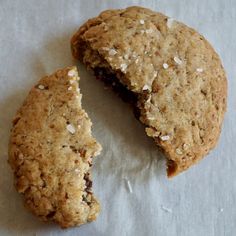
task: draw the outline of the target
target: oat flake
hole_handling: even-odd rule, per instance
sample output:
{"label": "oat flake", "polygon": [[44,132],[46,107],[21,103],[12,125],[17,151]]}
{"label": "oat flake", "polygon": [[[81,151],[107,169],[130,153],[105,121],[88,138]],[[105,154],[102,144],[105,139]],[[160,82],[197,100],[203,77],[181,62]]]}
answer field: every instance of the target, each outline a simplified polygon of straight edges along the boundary
{"label": "oat flake", "polygon": [[102,47],[101,49],[105,51],[109,51],[110,49],[107,47]]}
{"label": "oat flake", "polygon": [[204,72],[203,71],[203,69],[201,68],[197,68],[196,71],[200,73]]}
{"label": "oat flake", "polygon": [[167,27],[170,29],[172,27],[175,20],[172,18],[168,18],[167,21]]}
{"label": "oat flake", "polygon": [[157,118],[153,117],[148,117],[148,120],[155,120]]}
{"label": "oat flake", "polygon": [[156,71],[154,71],[153,77],[155,78],[157,76],[158,72]]}

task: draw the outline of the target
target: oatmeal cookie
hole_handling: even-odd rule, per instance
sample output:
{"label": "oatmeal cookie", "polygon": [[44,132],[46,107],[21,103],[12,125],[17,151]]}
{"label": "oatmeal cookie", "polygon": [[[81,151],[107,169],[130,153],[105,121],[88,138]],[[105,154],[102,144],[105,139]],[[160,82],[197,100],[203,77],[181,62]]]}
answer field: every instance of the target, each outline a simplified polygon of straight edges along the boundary
{"label": "oatmeal cookie", "polygon": [[227,82],[225,73],[219,56],[204,37],[191,28],[160,13],[140,7],[130,7],[126,9],[104,11],[99,16],[89,20],[81,26],[71,39],[72,54],[89,68],[93,70],[96,76],[108,84],[135,107],[135,114],[145,126],[147,135],[153,138],[158,146],[163,150],[167,158],[167,173],[170,178],[185,170],[203,158],[217,143],[220,133],[226,107],[227,93]]}
{"label": "oatmeal cookie", "polygon": [[90,171],[93,157],[99,154],[101,150],[100,144],[92,137],[91,130],[91,122],[87,114],[81,107],[81,94],[79,88],[79,79],[76,67],[68,67],[43,78],[33,87],[13,120],[13,125],[9,145],[9,163],[14,172],[15,180],[15,184],[17,191],[23,195],[26,207],[36,215],[45,221],[53,221],[57,223],[63,228],[79,225],[95,220],[100,210],[99,204],[94,196],[91,188],[92,184]]}

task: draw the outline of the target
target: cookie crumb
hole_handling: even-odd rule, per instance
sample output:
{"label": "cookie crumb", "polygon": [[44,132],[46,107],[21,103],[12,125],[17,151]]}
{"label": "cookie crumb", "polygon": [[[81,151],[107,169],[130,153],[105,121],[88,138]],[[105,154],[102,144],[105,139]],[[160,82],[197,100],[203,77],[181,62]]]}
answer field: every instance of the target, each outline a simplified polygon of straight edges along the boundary
{"label": "cookie crumb", "polygon": [[167,141],[171,138],[170,137],[169,135],[164,135],[166,136],[162,136],[159,138],[163,141]]}
{"label": "cookie crumb", "polygon": [[71,85],[68,89],[69,91],[72,90],[72,86]]}
{"label": "cookie crumb", "polygon": [[155,128],[148,128],[150,127],[146,128],[145,129],[146,134],[150,137],[158,137],[159,136],[159,132],[154,129]]}
{"label": "cookie crumb", "polygon": [[197,68],[196,71],[200,73],[204,72],[203,71],[203,69],[201,68]]}
{"label": "cookie crumb", "polygon": [[182,59],[181,61],[178,57],[174,57],[174,62],[175,60],[176,64],[181,65],[182,63]]}
{"label": "cookie crumb", "polygon": [[143,24],[146,22],[142,19],[140,19],[140,24],[144,25]]}
{"label": "cookie crumb", "polygon": [[72,134],[76,133],[75,132],[75,128],[72,124],[68,124],[66,127],[68,131]]}
{"label": "cookie crumb", "polygon": [[167,26],[169,29],[174,25],[172,24],[176,21],[172,18],[168,18],[167,21]]}
{"label": "cookie crumb", "polygon": [[76,168],[74,171],[77,173],[79,173],[80,172],[79,168]]}
{"label": "cookie crumb", "polygon": [[40,85],[42,84],[38,85],[38,87],[40,90],[44,90],[45,89],[44,85]]}
{"label": "cookie crumb", "polygon": [[124,59],[126,59],[126,61],[129,57],[126,53],[124,56]]}
{"label": "cookie crumb", "polygon": [[112,56],[116,55],[117,53],[118,52],[114,49],[110,49],[109,51],[109,55]]}
{"label": "cookie crumb", "polygon": [[163,66],[164,69],[168,69],[169,65],[166,63],[164,63]]}
{"label": "cookie crumb", "polygon": [[172,209],[166,207],[162,205],[161,207],[163,211],[167,212],[168,213],[172,213]]}
{"label": "cookie crumb", "polygon": [[132,187],[129,180],[125,178],[124,179],[126,182],[128,190],[130,193],[133,193]]}

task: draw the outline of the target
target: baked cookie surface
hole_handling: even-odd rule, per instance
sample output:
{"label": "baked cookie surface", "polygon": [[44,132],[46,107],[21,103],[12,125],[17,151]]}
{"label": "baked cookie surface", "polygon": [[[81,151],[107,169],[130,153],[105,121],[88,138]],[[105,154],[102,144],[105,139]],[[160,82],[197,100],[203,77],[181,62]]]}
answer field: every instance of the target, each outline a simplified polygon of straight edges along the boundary
{"label": "baked cookie surface", "polygon": [[219,137],[226,107],[227,91],[227,82],[224,70],[218,55],[204,37],[191,28],[164,15],[141,7],[131,7],[121,10],[108,10],[103,12],[97,17],[91,19],[81,26],[72,38],[71,43],[73,56],[83,62],[86,66],[94,71],[96,76],[112,86],[117,91],[136,107],[138,119],[145,125],[147,135],[153,138],[157,144],[164,152],[168,158],[167,167],[168,176],[175,176],[200,160],[215,146]]}
{"label": "baked cookie surface", "polygon": [[15,178],[15,185],[18,192],[23,194],[26,207],[36,215],[45,221],[54,221],[64,228],[83,224],[87,222],[95,220],[100,210],[99,204],[91,191],[92,183],[90,176],[90,171],[92,163],[92,158],[100,153],[101,147],[91,135],[91,122],[86,113],[81,106],[81,96],[78,85],[79,79],[76,67],[68,67],[43,78],[38,83],[30,92],[14,118],[9,145],[9,162],[14,172]]}

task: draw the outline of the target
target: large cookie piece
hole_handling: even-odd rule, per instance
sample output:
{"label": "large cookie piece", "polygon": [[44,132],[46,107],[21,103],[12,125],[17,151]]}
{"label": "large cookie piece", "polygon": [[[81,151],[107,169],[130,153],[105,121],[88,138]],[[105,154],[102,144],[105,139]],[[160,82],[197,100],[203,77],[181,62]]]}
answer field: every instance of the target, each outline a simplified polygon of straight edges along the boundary
{"label": "large cookie piece", "polygon": [[63,228],[79,225],[95,220],[100,210],[99,204],[91,191],[92,183],[90,173],[93,157],[100,153],[101,147],[91,135],[91,122],[88,116],[81,106],[81,95],[78,86],[79,79],[77,70],[74,66],[60,70],[49,76],[44,77],[31,90],[13,121],[9,146],[9,162],[14,172],[15,178],[15,185],[18,192],[23,194],[26,206],[36,215],[45,221],[51,220],[57,222]]}
{"label": "large cookie piece", "polygon": [[97,17],[87,21],[72,38],[71,43],[73,56],[83,62],[86,66],[94,71],[97,77],[109,84],[136,107],[138,117],[145,126],[147,135],[153,138],[157,144],[164,152],[168,158],[167,167],[168,176],[173,176],[185,170],[203,158],[216,144],[220,134],[222,122],[226,108],[227,84],[225,73],[218,55],[204,37],[192,29],[181,23],[169,18],[162,14],[141,7],[131,7],[123,10],[108,10],[102,13]]}

